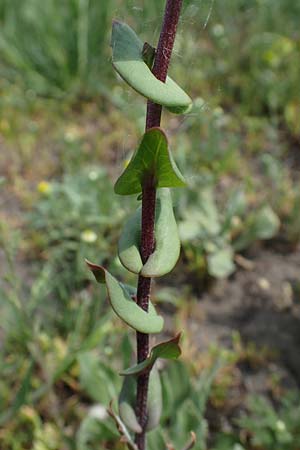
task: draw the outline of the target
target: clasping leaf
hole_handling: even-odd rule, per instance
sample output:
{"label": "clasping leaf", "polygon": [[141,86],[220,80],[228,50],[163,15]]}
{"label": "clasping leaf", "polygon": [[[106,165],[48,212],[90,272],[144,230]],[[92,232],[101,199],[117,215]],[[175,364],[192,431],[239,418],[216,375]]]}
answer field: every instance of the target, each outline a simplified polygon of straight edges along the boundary
{"label": "clasping leaf", "polygon": [[149,311],[147,312],[142,309],[136,304],[131,295],[124,285],[120,283],[105,269],[101,266],[92,263],[86,260],[88,266],[93,273],[96,279],[100,283],[105,283],[106,285],[109,300],[113,309],[118,316],[131,327],[140,332],[148,334],[153,333],[160,333],[163,328],[163,318],[157,314],[154,307],[150,301],[149,304]]}
{"label": "clasping leaf", "polygon": [[[141,428],[138,422],[135,412],[136,388],[136,378],[129,376],[124,378],[122,389],[119,398],[119,413],[122,420],[128,429],[136,433],[140,432]],[[148,419],[147,421],[146,430],[149,431],[157,427],[159,423],[162,411],[162,390],[159,371],[154,367],[150,373],[148,393],[147,412]]]}
{"label": "clasping leaf", "polygon": [[158,80],[153,74],[144,59],[143,54],[143,43],[132,29],[126,24],[119,21],[113,21],[111,44],[112,48],[112,60],[114,68],[125,81],[134,89],[139,93],[153,102],[164,106],[173,113],[182,114],[187,112],[191,109],[192,101],[190,97],[168,76],[165,83]]}
{"label": "clasping leaf", "polygon": [[168,147],[168,142],[165,133],[157,126],[146,131],[139,146],[125,170],[115,184],[114,191],[120,195],[129,195],[141,193],[144,180],[149,177],[153,177],[157,188],[168,187],[185,187],[186,183],[176,164]]}
{"label": "clasping leaf", "polygon": [[141,206],[127,222],[124,227],[118,243],[118,252],[120,260],[124,267],[133,273],[140,274],[145,277],[157,277],[162,276],[171,271],[175,265],[180,255],[180,241],[176,222],[173,210],[171,194],[169,189],[159,189],[157,192],[157,197],[155,221],[155,249],[143,266],[143,264],[140,253],[141,219]]}
{"label": "clasping leaf", "polygon": [[157,345],[152,348],[149,356],[145,360],[140,363],[133,366],[121,372],[120,371],[120,375],[128,376],[133,375],[139,375],[145,372],[150,370],[153,366],[158,358],[169,359],[177,359],[181,354],[181,349],[179,343],[181,337],[181,333],[178,333],[175,337],[167,341],[161,343]]}

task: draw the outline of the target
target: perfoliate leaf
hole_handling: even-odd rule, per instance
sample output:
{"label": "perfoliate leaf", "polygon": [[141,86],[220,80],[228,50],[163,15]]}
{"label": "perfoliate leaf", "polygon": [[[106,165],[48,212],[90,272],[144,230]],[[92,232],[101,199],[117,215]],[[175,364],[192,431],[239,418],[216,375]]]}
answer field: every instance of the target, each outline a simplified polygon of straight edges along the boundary
{"label": "perfoliate leaf", "polygon": [[139,249],[140,245],[141,227],[141,206],[135,212],[128,220],[125,224],[123,228],[119,239],[118,246],[118,255],[121,262],[126,269],[138,275],[142,269],[143,264]]}
{"label": "perfoliate leaf", "polygon": [[175,265],[179,257],[180,251],[180,241],[176,222],[173,211],[171,195],[169,189],[158,189],[157,194],[155,225],[155,249],[143,266],[143,264],[140,253],[141,219],[141,208],[138,209],[125,225],[121,234],[118,245],[118,252],[120,260],[124,267],[133,273],[140,274],[145,277],[157,277],[162,276],[171,271]]}
{"label": "perfoliate leaf", "polygon": [[163,403],[162,402],[162,388],[161,384],[160,377],[158,370],[154,367],[150,374],[149,382],[148,401],[147,408],[148,418],[146,428],[147,431],[150,431],[157,427],[159,424],[162,412]]}
{"label": "perfoliate leaf", "polygon": [[132,29],[126,24],[115,20],[113,23],[111,44],[112,48],[112,58],[113,66],[122,78],[134,89],[139,93],[154,102],[164,106],[172,112],[179,114],[186,113],[191,109],[192,101],[190,97],[168,76],[165,83],[158,80],[153,74],[143,58],[143,43]]}
{"label": "perfoliate leaf", "polygon": [[128,195],[141,193],[144,180],[149,177],[153,177],[155,182],[156,187],[184,187],[186,183],[177,166],[168,148],[168,142],[165,133],[157,126],[146,131],[139,146],[125,170],[117,181],[114,187],[115,192],[120,195]]}
{"label": "perfoliate leaf", "polygon": [[156,51],[154,47],[152,47],[149,43],[145,42],[143,46],[142,53],[142,58],[149,68],[151,70],[153,65]]}
{"label": "perfoliate leaf", "polygon": [[155,225],[155,249],[146,262],[141,271],[141,275],[145,277],[157,277],[162,276],[168,273],[173,269],[177,262],[180,254],[180,242],[177,224],[174,214],[173,209],[171,194],[169,189],[160,189],[158,192],[157,199]]}
{"label": "perfoliate leaf", "polygon": [[157,345],[152,348],[149,356],[144,361],[129,368],[119,373],[121,375],[127,376],[132,375],[139,375],[144,372],[150,370],[153,366],[158,358],[169,359],[176,359],[180,356],[181,352],[181,347],[180,349],[179,343],[181,336],[181,332],[173,338],[167,341],[161,343]]}
{"label": "perfoliate leaf", "polygon": [[125,377],[120,394],[119,399],[119,413],[125,425],[132,431],[136,433],[141,433],[142,429],[137,419],[135,412],[134,406],[136,398],[136,382],[132,382],[131,377]]}
{"label": "perfoliate leaf", "polygon": [[113,309],[118,316],[131,327],[140,332],[148,334],[161,332],[163,328],[163,318],[157,314],[154,307],[150,301],[149,304],[149,311],[147,312],[142,309],[136,304],[131,295],[124,286],[120,283],[106,270],[101,266],[86,261],[90,269],[93,273],[97,281],[101,283],[105,283],[106,285],[109,300]]}
{"label": "perfoliate leaf", "polygon": [[[127,428],[136,433],[140,432],[141,428],[137,420],[135,412],[136,390],[136,378],[128,376],[124,378],[123,386],[119,398],[119,413],[123,423],[125,424]],[[148,432],[158,426],[162,411],[162,390],[159,373],[157,369],[154,367],[150,374],[149,380],[148,397],[147,410],[148,416],[148,420],[146,428]]]}

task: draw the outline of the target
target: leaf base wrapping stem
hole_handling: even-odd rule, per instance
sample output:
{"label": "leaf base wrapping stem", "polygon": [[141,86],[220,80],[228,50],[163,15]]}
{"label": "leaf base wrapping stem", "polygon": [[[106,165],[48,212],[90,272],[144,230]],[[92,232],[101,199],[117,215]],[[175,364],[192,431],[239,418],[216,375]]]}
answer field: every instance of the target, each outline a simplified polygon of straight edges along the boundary
{"label": "leaf base wrapping stem", "polygon": [[[152,72],[161,81],[165,82],[175,39],[178,22],[182,5],[182,0],[166,0],[166,4],[164,18]],[[144,264],[154,249],[155,197],[156,199],[156,191],[151,180],[145,180],[142,198],[142,218],[141,241],[141,254]],[[147,399],[149,378],[149,374],[143,374],[138,377],[137,384],[137,401],[136,406],[137,418],[143,429],[142,433],[136,434],[135,441],[139,450],[145,450],[146,441],[145,434],[145,428],[147,421]],[[140,276],[138,283],[137,302],[140,307],[147,311],[149,301],[151,285],[151,278],[146,279]],[[147,107],[146,130],[156,126],[160,126],[162,106],[161,106],[148,101]],[[149,336],[141,333],[137,333],[137,346],[138,362],[140,362],[148,356],[149,350]]]}

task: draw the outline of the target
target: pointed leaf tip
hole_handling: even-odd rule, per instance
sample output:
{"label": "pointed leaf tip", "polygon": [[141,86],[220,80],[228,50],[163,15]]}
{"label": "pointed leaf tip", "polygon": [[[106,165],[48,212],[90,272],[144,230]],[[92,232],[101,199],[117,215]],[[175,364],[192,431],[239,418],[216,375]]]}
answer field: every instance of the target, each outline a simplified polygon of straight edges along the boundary
{"label": "pointed leaf tip", "polygon": [[150,176],[154,178],[155,184],[157,188],[170,187],[185,187],[186,183],[175,162],[168,146],[168,140],[166,135],[162,129],[158,127],[153,127],[145,132],[139,146],[128,165],[116,182],[114,188],[116,194],[123,195],[130,195],[142,193],[142,187],[145,179]]}
{"label": "pointed leaf tip", "polygon": [[88,262],[87,263],[98,282],[106,284],[107,291],[109,300],[113,310],[123,321],[136,330],[146,334],[159,333],[162,331],[164,322],[163,317],[158,315],[152,303],[149,301],[149,311],[147,312],[138,306],[132,298],[132,289],[128,288],[123,284],[119,282],[105,269],[101,266]]}
{"label": "pointed leaf tip", "polygon": [[181,349],[179,343],[182,333],[180,332],[174,337],[167,341],[161,343],[157,345],[152,348],[149,356],[143,361],[131,367],[120,372],[120,375],[127,376],[133,375],[136,376],[149,371],[153,367],[155,363],[158,358],[169,359],[177,359],[181,354]]}
{"label": "pointed leaf tip", "polygon": [[105,283],[105,269],[101,266],[93,263],[85,259],[85,261],[87,265],[92,272],[97,282],[101,283],[101,284]]}

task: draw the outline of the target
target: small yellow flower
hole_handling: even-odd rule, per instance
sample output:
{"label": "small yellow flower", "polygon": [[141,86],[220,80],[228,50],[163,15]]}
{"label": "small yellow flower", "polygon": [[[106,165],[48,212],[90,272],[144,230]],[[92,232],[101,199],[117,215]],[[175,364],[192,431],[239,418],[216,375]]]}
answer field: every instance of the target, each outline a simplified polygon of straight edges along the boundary
{"label": "small yellow flower", "polygon": [[38,192],[44,195],[46,195],[50,193],[52,189],[51,184],[49,182],[45,181],[41,181],[38,185],[37,188]]}
{"label": "small yellow flower", "polygon": [[84,230],[81,234],[81,239],[83,242],[90,243],[94,243],[97,239],[97,235],[94,231],[87,229],[88,230]]}

